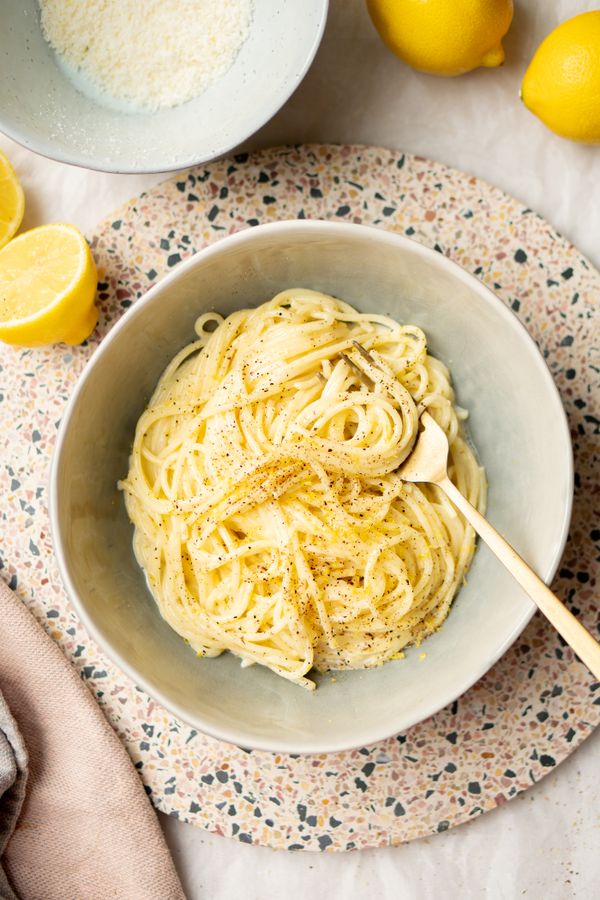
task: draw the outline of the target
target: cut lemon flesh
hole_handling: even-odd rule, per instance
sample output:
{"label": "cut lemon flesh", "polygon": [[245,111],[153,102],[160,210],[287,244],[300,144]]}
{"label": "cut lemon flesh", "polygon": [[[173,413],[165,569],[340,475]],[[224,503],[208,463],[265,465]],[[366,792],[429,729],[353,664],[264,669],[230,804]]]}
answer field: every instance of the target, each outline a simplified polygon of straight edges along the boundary
{"label": "cut lemon flesh", "polygon": [[8,159],[0,151],[0,249],[11,239],[18,229],[22,221],[24,212],[24,194],[20,183]]}
{"label": "cut lemon flesh", "polygon": [[94,304],[97,280],[96,267],[89,247],[84,237],[73,225],[54,224],[39,227],[26,232],[13,240],[0,251],[0,340],[13,344],[35,346],[60,342],[72,344],[79,343],[89,336],[97,321],[97,311]]}

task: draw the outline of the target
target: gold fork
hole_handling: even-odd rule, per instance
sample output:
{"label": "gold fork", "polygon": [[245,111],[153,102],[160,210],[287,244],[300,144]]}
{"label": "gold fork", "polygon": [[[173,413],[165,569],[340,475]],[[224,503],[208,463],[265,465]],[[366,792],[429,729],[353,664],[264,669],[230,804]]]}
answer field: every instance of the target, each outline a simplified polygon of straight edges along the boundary
{"label": "gold fork", "polygon": [[[447,473],[448,441],[445,433],[428,412],[424,410],[420,417],[421,429],[411,453],[398,469],[398,474],[404,481],[417,483],[422,482],[435,484],[442,490],[484,541],[596,678],[600,681],[600,645],[596,640],[529,566],[517,552],[467,500],[449,478]],[[379,368],[376,361],[366,349],[354,341],[354,345],[361,355],[375,368]],[[360,368],[354,364],[355,371]]]}

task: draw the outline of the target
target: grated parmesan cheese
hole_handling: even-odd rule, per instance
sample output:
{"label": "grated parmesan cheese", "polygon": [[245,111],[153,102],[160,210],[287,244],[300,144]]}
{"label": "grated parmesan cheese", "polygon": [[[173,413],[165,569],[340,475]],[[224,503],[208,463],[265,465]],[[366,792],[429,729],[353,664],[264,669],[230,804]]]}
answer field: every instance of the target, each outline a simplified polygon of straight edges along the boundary
{"label": "grated parmesan cheese", "polygon": [[151,110],[179,105],[197,96],[229,69],[248,35],[254,0],[110,0],[39,0],[42,31],[47,41],[66,65],[93,83],[98,90],[117,99]]}

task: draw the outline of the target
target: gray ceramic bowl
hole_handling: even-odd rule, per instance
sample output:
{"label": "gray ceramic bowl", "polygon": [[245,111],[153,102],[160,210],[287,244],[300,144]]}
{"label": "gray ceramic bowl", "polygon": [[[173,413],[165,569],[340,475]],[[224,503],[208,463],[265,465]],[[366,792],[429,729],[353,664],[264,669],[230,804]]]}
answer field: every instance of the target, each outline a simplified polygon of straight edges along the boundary
{"label": "gray ceramic bowl", "polygon": [[195,318],[211,308],[227,314],[238,308],[261,303],[286,287],[303,286],[335,294],[365,311],[385,312],[402,322],[414,323],[426,330],[432,352],[451,366],[459,403],[471,411],[470,430],[489,477],[489,518],[546,580],[554,574],[567,536],[572,494],[571,442],[559,396],[539,351],[515,316],[481,283],[441,255],[403,237],[368,227],[315,221],[293,221],[261,226],[228,237],[178,266],[125,314],[95,353],[80,380],[61,423],[52,469],[51,500],[52,529],[59,567],[74,606],[94,638],[131,678],[178,716],[200,730],[243,746],[290,752],[332,751],[367,744],[402,730],[436,712],[471,686],[506,650],[532,616],[533,605],[485,547],[478,547],[469,577],[442,629],[403,659],[374,670],[337,673],[335,681],[325,675],[313,695],[258,666],[243,670],[229,653],[213,660],[199,659],[161,618],[132,552],[132,530],[116,483],[126,472],[134,428],[166,363],[191,339]]}
{"label": "gray ceramic bowl", "polygon": [[132,113],[111,109],[78,90],[64,73],[40,31],[38,0],[0,0],[0,130],[30,149],[60,161],[109,172],[156,172],[182,168],[220,156],[245,140],[272,117],[300,84],[319,46],[327,16],[328,0],[257,0],[249,36],[229,71],[197,98],[181,106],[152,114]]}

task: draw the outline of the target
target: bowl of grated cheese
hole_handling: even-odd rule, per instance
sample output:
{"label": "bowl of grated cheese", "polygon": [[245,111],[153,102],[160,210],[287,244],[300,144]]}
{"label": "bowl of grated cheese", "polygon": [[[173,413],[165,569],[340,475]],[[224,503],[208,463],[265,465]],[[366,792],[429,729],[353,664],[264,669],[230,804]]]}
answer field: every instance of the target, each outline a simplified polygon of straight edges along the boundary
{"label": "bowl of grated cheese", "polygon": [[175,170],[217,158],[243,142],[276,113],[302,81],[321,42],[329,0],[146,0],[141,16],[139,0],[5,0],[0,5],[0,33],[3,37],[0,59],[0,130],[29,149],[60,161],[108,172],[136,173]]}

